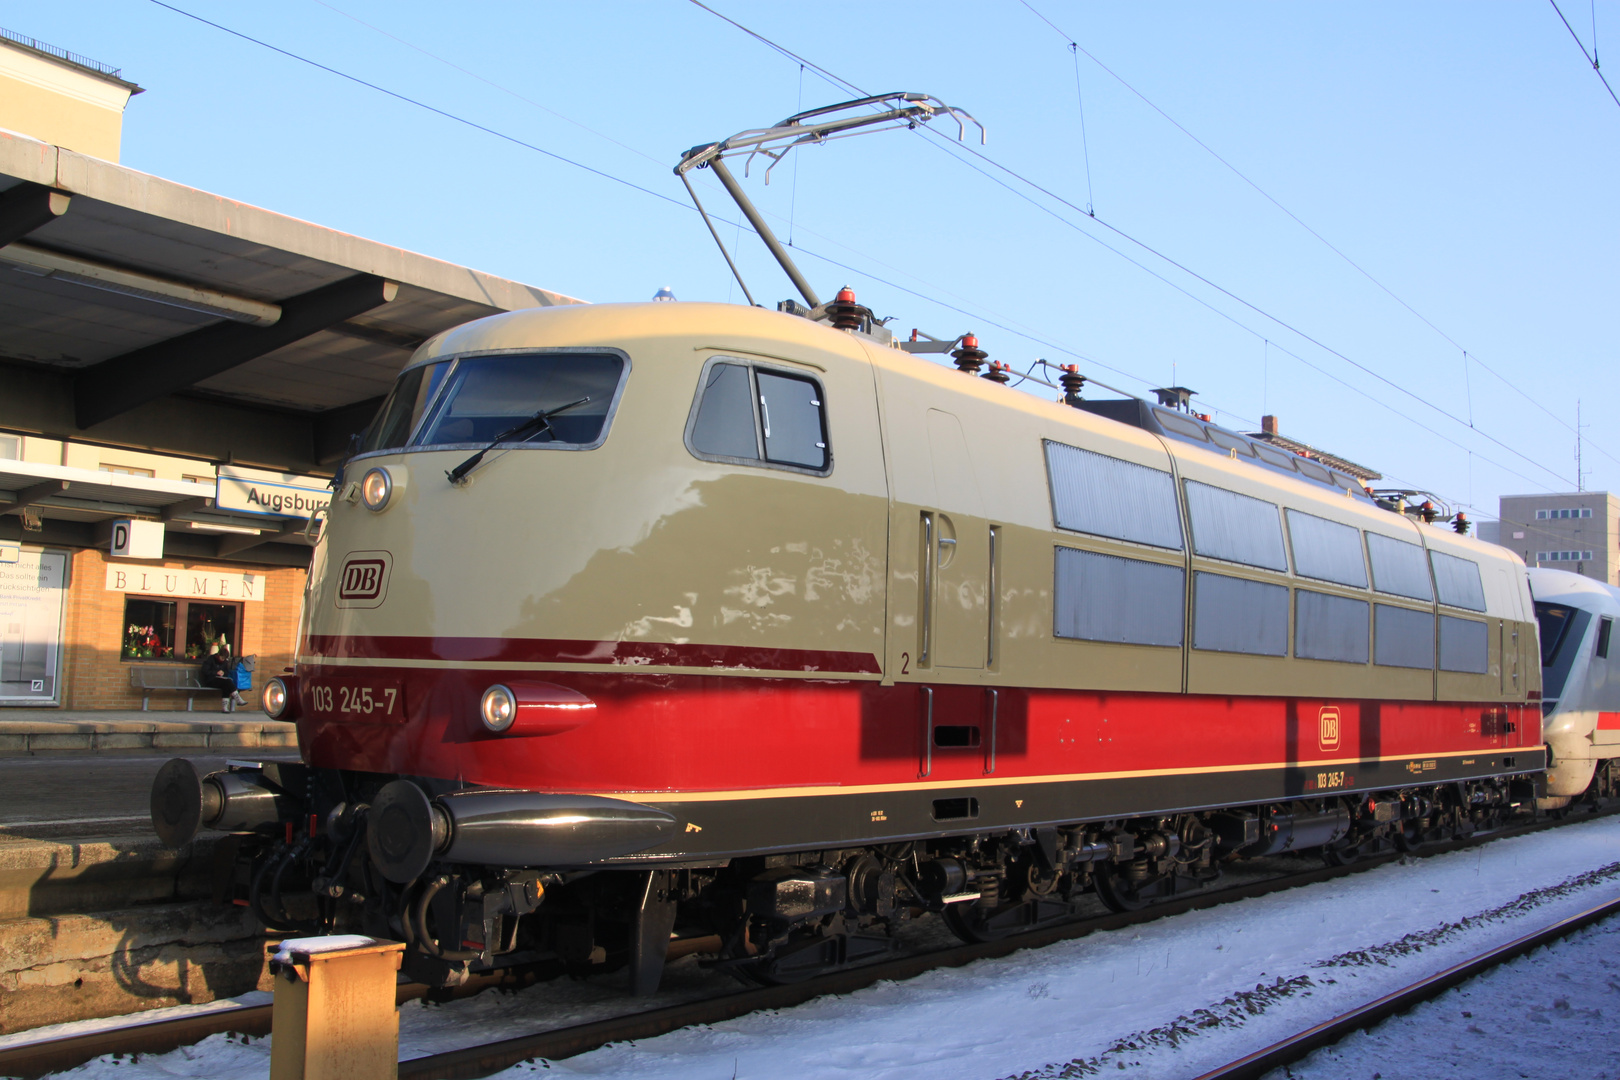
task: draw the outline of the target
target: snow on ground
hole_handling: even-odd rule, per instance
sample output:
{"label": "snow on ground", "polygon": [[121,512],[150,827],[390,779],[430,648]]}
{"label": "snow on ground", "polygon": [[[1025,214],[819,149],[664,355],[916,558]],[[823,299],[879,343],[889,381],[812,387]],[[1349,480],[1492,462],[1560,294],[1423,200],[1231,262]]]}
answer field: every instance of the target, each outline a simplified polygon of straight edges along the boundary
{"label": "snow on ground", "polygon": [[1496,969],[1368,1032],[1359,1032],[1285,1070],[1274,1071],[1266,1080],[1425,1080],[1447,1077],[1518,1080],[1616,1080],[1620,1075],[1620,1049],[1615,1040],[1615,1021],[1620,1015],[1620,920],[1610,919]]}
{"label": "snow on ground", "polygon": [[[1620,820],[1606,818],[1426,859],[1403,860],[1354,876],[1088,937],[779,1010],[604,1048],[563,1061],[526,1063],[500,1075],[511,1080],[537,1072],[564,1077],[658,1077],[662,1080],[719,1080],[792,1076],[797,1080],[857,1076],[927,1080],[1041,1079],[1118,1073],[1169,1080],[1192,1077],[1499,944],[1620,895]],[[401,1057],[413,1057],[602,1015],[622,991],[606,979],[602,983],[545,984],[514,995],[488,994],[440,1006],[408,1005],[401,1010]],[[268,1075],[268,1042],[219,1036],[170,1054],[117,1063],[106,1057],[64,1075],[80,1080],[162,1080],[171,1076],[247,1080]],[[713,977],[687,960],[672,967],[673,994],[659,1005],[713,994]],[[1505,1020],[1475,1037],[1502,1045],[1518,1036]]]}

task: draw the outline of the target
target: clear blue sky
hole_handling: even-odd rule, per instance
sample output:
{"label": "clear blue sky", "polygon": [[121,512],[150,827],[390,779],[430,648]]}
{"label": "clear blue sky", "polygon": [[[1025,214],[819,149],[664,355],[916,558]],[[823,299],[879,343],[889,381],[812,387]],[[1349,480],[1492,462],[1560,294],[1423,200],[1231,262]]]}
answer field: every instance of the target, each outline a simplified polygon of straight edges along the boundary
{"label": "clear blue sky", "polygon": [[[1494,518],[1498,494],[1575,488],[1575,401],[1584,401],[1586,488],[1620,488],[1620,433],[1614,420],[1620,112],[1548,3],[1321,5],[1031,2],[1062,34],[1017,0],[922,5],[826,1],[812,5],[714,0],[711,6],[866,90],[923,90],[974,113],[990,131],[984,153],[1322,343],[1318,346],[1043,195],[1029,203],[915,135],[881,134],[809,149],[749,189],[801,252],[801,263],[824,297],[846,282],[901,331],[976,332],[992,357],[1022,368],[1042,356],[1136,392],[1178,379],[1222,422],[1245,431],[1273,412],[1285,432]],[[668,284],[682,300],[742,300],[697,216],[688,210],[331,75],[142,0],[0,3],[0,25],[111,63],[146,88],[125,115],[125,165],[341,229],[593,301],[639,300]],[[824,80],[686,0],[584,4],[173,0],[180,8],[685,203],[671,168],[685,148],[845,97]],[[1086,56],[1070,52],[1070,37],[1385,286],[1371,282]],[[773,302],[793,292],[757,243],[742,235],[740,264],[759,300]],[[1620,1],[1595,4],[1597,44],[1620,39]],[[1593,5],[1559,0],[1577,33],[1592,48]],[[1332,348],[1463,421],[1454,421],[1322,348]],[[1169,285],[1100,245],[1100,239],[1168,279]],[[705,202],[735,216],[717,190]]]}

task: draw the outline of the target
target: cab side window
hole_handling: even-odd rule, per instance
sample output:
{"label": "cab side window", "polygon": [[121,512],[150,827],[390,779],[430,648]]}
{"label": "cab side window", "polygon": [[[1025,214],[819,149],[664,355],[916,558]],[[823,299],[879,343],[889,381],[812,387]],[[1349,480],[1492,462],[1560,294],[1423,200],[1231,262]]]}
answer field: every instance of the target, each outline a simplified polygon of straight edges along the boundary
{"label": "cab side window", "polygon": [[825,473],[831,467],[822,390],[817,380],[799,374],[731,360],[715,360],[705,367],[688,430],[688,446],[699,457],[775,466]]}
{"label": "cab side window", "polygon": [[721,457],[756,459],[760,456],[752,413],[749,371],[744,365],[716,362],[708,369],[700,391],[698,410],[691,431],[691,445],[700,454]]}

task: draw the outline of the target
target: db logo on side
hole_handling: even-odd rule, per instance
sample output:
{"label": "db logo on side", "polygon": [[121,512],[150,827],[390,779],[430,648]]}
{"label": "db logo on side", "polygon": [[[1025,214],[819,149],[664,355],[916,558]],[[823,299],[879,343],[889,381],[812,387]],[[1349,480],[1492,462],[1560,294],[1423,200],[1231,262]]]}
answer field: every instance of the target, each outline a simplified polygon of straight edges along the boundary
{"label": "db logo on side", "polygon": [[1340,713],[1338,707],[1326,706],[1319,711],[1319,749],[1323,751],[1335,751],[1339,749],[1340,743]]}
{"label": "db logo on side", "polygon": [[374,608],[380,606],[386,598],[391,562],[390,553],[383,551],[362,551],[349,554],[339,572],[336,594],[336,605],[340,608]]}

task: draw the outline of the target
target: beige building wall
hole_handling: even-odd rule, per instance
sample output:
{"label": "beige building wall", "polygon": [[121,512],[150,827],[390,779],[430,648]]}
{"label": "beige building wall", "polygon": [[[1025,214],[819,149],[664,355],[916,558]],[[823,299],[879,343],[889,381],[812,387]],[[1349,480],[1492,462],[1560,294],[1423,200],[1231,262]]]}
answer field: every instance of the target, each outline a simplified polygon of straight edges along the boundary
{"label": "beige building wall", "polygon": [[115,162],[119,160],[123,111],[131,95],[141,90],[133,84],[73,61],[57,58],[40,50],[0,38],[0,126],[61,147]]}
{"label": "beige building wall", "polygon": [[15,459],[32,463],[61,465],[95,471],[102,470],[166,480],[178,480],[213,484],[216,478],[216,465],[208,461],[147,453],[121,448],[102,447],[91,444],[68,442],[12,432],[0,432],[0,459]]}
{"label": "beige building wall", "polygon": [[1500,532],[1498,543],[1520,555],[1528,565],[1575,572],[1612,585],[1620,585],[1620,498],[1609,492],[1588,492],[1503,496],[1499,502]]}

